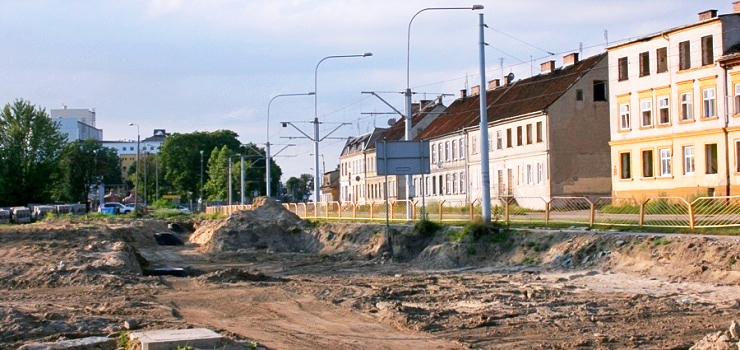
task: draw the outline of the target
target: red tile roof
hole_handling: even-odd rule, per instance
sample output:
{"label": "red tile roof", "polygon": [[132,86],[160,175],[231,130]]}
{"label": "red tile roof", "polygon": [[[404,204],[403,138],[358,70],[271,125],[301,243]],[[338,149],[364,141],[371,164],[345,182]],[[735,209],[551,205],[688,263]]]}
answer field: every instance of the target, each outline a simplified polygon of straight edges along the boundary
{"label": "red tile roof", "polygon": [[[602,60],[607,58],[604,53],[586,59],[569,66],[559,68],[547,74],[542,74],[514,82],[513,84],[487,91],[487,115],[489,123],[499,120],[545,110]],[[440,116],[418,135],[415,139],[429,139],[453,133],[479,124],[480,94],[457,99],[446,109],[445,113]]]}

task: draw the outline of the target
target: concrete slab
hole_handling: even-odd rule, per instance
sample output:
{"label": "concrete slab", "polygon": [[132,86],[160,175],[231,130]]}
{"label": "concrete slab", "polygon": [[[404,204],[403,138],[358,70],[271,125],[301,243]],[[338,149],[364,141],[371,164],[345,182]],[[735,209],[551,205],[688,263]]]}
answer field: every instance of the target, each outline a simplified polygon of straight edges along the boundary
{"label": "concrete slab", "polygon": [[161,330],[138,332],[134,332],[130,333],[130,339],[137,340],[141,343],[141,350],[169,350],[178,346],[191,346],[195,348],[213,348],[220,347],[223,343],[223,337],[217,333],[205,328],[195,328],[191,329],[171,330]]}
{"label": "concrete slab", "polygon": [[89,349],[112,350],[116,349],[117,342],[115,338],[97,337],[89,337],[87,338],[74,339],[55,342],[27,344],[17,348],[20,350],[78,350]]}

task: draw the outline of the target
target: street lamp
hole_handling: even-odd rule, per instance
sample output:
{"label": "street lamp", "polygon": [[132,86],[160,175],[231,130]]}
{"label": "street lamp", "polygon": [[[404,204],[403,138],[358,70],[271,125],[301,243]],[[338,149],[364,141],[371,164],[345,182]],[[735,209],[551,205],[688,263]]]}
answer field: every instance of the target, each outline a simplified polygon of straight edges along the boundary
{"label": "street lamp", "polygon": [[203,157],[204,151],[200,149],[200,189],[199,206],[199,210],[202,210],[201,204],[202,206],[203,192]]}
{"label": "street lamp", "polygon": [[[412,93],[410,87],[410,37],[411,25],[416,16],[425,11],[436,10],[481,10],[485,7],[482,5],[474,5],[470,7],[437,7],[425,8],[417,12],[409,21],[407,35],[407,53],[406,82],[407,87],[405,93],[405,111],[406,115],[405,126],[405,140],[409,142],[412,138],[411,133],[412,128],[411,121],[412,117],[411,113],[411,97]],[[410,200],[411,175],[406,175],[405,181],[405,185],[407,205],[407,219],[411,219],[411,208],[408,204]]]}
{"label": "street lamp", "polygon": [[135,189],[136,187],[135,196],[135,207],[139,208],[138,207],[138,191],[140,190],[139,185],[139,171],[140,167],[139,163],[140,143],[140,133],[139,124],[135,123],[129,123],[129,126],[136,126],[137,130],[137,142],[136,165],[136,184]]}
{"label": "street lamp", "polygon": [[335,55],[322,58],[317,64],[315,68],[314,91],[314,142],[314,167],[315,171],[314,186],[314,203],[320,203],[319,182],[319,140],[319,123],[317,115],[317,74],[319,66],[322,62],[328,59],[339,58],[368,57],[372,56],[372,53],[368,52],[362,54],[348,55]]}
{"label": "street lamp", "polygon": [[270,171],[271,166],[270,139],[270,108],[271,104],[275,99],[279,97],[294,96],[302,96],[315,95],[315,92],[309,92],[307,93],[297,93],[279,94],[271,98],[268,104],[267,115],[267,131],[266,154],[266,195],[268,198],[271,197],[271,169]]}

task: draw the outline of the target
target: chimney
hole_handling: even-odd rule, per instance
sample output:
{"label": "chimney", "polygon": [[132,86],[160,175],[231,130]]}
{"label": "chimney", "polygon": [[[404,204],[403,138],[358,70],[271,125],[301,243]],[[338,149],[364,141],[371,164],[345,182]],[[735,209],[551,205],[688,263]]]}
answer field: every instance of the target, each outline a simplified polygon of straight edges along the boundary
{"label": "chimney", "polygon": [[462,89],[461,88],[460,93],[461,98],[463,98],[467,97],[467,89]]}
{"label": "chimney", "polygon": [[578,53],[573,53],[563,56],[563,67],[569,66],[574,64],[578,62]]}
{"label": "chimney", "polygon": [[555,66],[555,61],[553,60],[552,60],[542,63],[541,64],[541,73],[546,74],[553,71]]}
{"label": "chimney", "polygon": [[733,9],[734,13],[740,13],[740,1],[737,1],[733,2]]}
{"label": "chimney", "polygon": [[[704,21],[713,18],[717,17],[717,10],[711,9],[699,13],[699,21]],[[734,7],[737,5],[733,4]]]}
{"label": "chimney", "polygon": [[419,105],[420,103],[420,110],[425,108],[426,107],[431,104],[432,100],[420,100]]}
{"label": "chimney", "polygon": [[480,94],[480,85],[476,85],[471,88],[471,96],[476,96]]}
{"label": "chimney", "polygon": [[500,80],[498,79],[493,79],[488,82],[488,90],[492,90],[500,86]]}
{"label": "chimney", "polygon": [[513,83],[512,79],[509,78],[514,76],[512,75],[514,74],[510,73],[505,76],[504,77],[504,83],[505,85],[509,85]]}

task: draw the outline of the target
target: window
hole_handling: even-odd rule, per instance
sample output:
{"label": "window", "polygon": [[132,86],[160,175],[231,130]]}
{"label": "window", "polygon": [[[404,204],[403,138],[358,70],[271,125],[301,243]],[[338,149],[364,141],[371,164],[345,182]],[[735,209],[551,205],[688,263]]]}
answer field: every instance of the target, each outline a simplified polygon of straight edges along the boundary
{"label": "window", "polygon": [[436,145],[432,144],[431,149],[431,164],[436,164],[437,162],[436,149]]}
{"label": "window", "polygon": [[707,88],[702,91],[703,97],[703,117],[706,118],[715,117],[715,88]]}
{"label": "window", "polygon": [[641,103],[641,113],[642,119],[641,117],[642,126],[644,127],[653,125],[652,124],[652,100],[642,100]]}
{"label": "window", "polygon": [[519,146],[523,145],[523,133],[522,126],[518,126],[517,129],[517,146]]}
{"label": "window", "polygon": [[662,97],[658,98],[659,119],[659,123],[662,124],[669,124],[670,122],[669,103],[669,98],[666,96]]}
{"label": "window", "polygon": [[445,161],[450,161],[450,145],[449,141],[447,142],[445,142],[445,147],[444,152],[445,158],[444,156]]}
{"label": "window", "polygon": [[718,164],[717,155],[717,144],[706,144],[705,147],[705,151],[706,169],[705,174],[717,174],[718,169],[717,164]]}
{"label": "window", "polygon": [[456,194],[458,193],[458,174],[454,172],[452,182],[453,193]]}
{"label": "window", "polygon": [[740,114],[740,84],[735,84],[734,87],[734,113],[736,114]]}
{"label": "window", "polygon": [[623,57],[618,59],[618,79],[619,81],[623,81],[628,79],[628,62],[627,57]]}
{"label": "window", "polygon": [[690,43],[688,40],[679,43],[679,70],[683,70],[691,68],[690,59]]}
{"label": "window", "polygon": [[653,171],[653,151],[651,150],[645,150],[643,151],[642,152],[642,176],[645,177],[652,177],[654,176]]}
{"label": "window", "polygon": [[735,141],[735,145],[736,145],[735,149],[736,153],[735,155],[736,161],[736,171],[739,172],[740,172],[740,141]]}
{"label": "window", "polygon": [[631,159],[631,154],[627,152],[628,153],[621,153],[620,156],[620,178],[623,179],[630,179],[631,177],[631,171],[630,167]]}
{"label": "window", "polygon": [[640,77],[647,76],[651,73],[650,72],[649,52],[644,52],[639,54],[639,75]]}
{"label": "window", "polygon": [[459,187],[460,193],[465,193],[466,191],[465,180],[464,173],[459,173],[458,180],[459,178]]}
{"label": "window", "polygon": [[526,143],[528,144],[532,144],[532,124],[527,124],[526,127]]}
{"label": "window", "polygon": [[532,184],[533,182],[533,168],[531,164],[527,164],[526,167],[527,175],[527,184]]}
{"label": "window", "polygon": [[477,145],[477,137],[476,135],[472,135],[471,139],[472,147],[472,151],[471,149],[472,154],[477,154],[478,150]]}
{"label": "window", "polygon": [[671,174],[671,150],[669,149],[660,149],[660,176],[670,176]]}
{"label": "window", "polygon": [[456,141],[454,140],[452,141],[451,142],[451,156],[452,160],[455,160],[457,156],[457,152]]}
{"label": "window", "polygon": [[543,182],[543,164],[541,163],[537,163],[537,183],[540,184]]}
{"label": "window", "polygon": [[714,63],[713,50],[713,39],[712,35],[708,35],[701,38],[702,53],[702,65],[710,65]]}
{"label": "window", "polygon": [[538,143],[543,142],[543,123],[541,122],[537,122],[536,127],[536,139]]}
{"label": "window", "polygon": [[432,194],[435,195],[437,194],[437,181],[435,181],[435,177],[433,175],[432,177]]}
{"label": "window", "polygon": [[593,101],[607,101],[606,82],[604,81],[594,81],[593,84]]}
{"label": "window", "polygon": [[451,179],[450,174],[445,174],[445,185],[446,185],[445,189],[445,193],[447,194],[451,194],[451,190],[452,188],[451,183]]}
{"label": "window", "polygon": [[503,130],[498,130],[497,133],[497,149],[502,149],[503,147]]}
{"label": "window", "polygon": [[465,153],[463,139],[459,139],[458,142],[459,159],[464,159],[465,157]]}
{"label": "window", "polygon": [[493,143],[491,141],[492,139],[491,132],[489,129],[488,134],[488,141],[489,139],[488,146],[488,150],[489,152],[493,150]]}
{"label": "window", "polygon": [[690,92],[680,94],[681,102],[680,100],[681,106],[681,120],[686,121],[693,120],[693,99],[691,91]]}
{"label": "window", "polygon": [[695,170],[694,169],[694,146],[683,146],[683,171],[684,175],[693,175]]}
{"label": "window", "polygon": [[629,104],[624,104],[620,105],[620,129],[625,130],[631,129],[630,128],[630,117]]}
{"label": "window", "polygon": [[664,47],[662,48],[658,48],[656,51],[656,59],[657,67],[656,72],[659,73],[667,72],[667,49],[668,48]]}
{"label": "window", "polygon": [[507,131],[507,148],[509,148],[513,147],[512,144],[512,132],[511,128],[508,128]]}
{"label": "window", "polygon": [[582,101],[584,100],[584,96],[583,89],[576,89],[576,101]]}

